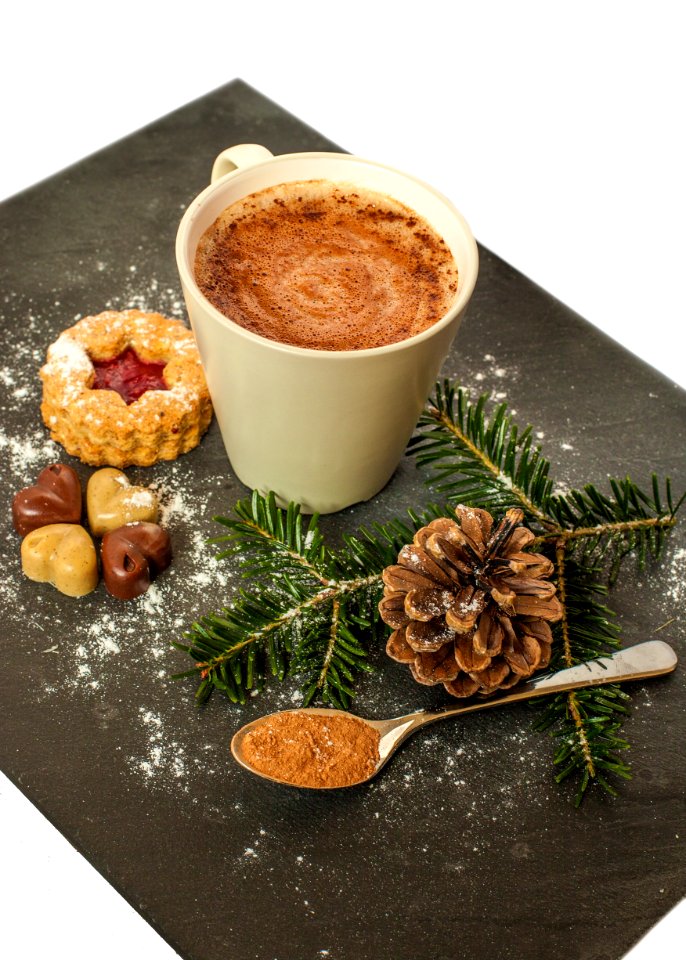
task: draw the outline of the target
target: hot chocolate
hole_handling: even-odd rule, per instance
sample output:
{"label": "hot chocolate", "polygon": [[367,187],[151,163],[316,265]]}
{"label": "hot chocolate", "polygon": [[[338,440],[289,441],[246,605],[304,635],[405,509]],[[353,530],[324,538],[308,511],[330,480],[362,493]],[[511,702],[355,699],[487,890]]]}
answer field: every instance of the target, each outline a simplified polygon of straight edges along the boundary
{"label": "hot chocolate", "polygon": [[302,347],[333,351],[358,350],[400,342],[432,326],[447,313],[457,294],[458,273],[454,259],[444,240],[419,215],[393,198],[351,185],[314,180],[286,183],[254,193],[227,207],[201,237],[195,256],[195,279],[202,293],[223,314],[246,329],[273,340]]}

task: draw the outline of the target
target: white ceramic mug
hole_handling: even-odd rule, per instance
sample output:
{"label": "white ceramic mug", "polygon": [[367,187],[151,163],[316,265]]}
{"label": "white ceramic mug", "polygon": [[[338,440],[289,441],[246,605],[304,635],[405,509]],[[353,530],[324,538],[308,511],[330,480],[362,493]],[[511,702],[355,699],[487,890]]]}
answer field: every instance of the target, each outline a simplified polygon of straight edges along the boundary
{"label": "white ceramic mug", "polygon": [[[261,145],[243,144],[225,150],[215,161],[211,184],[189,206],[178,229],[176,255],[184,296],[228,457],[240,481],[262,492],[274,491],[281,502],[298,501],[305,512],[333,512],[373,496],[389,481],[400,459],[459,326],[478,275],[477,245],[463,217],[445,197],[419,180],[388,167],[341,153],[302,153],[274,156]],[[323,351],[284,344],[252,333],[223,315],[198,291],[193,269],[196,247],[202,234],[227,206],[254,192],[282,183],[314,179],[352,184],[393,197],[420,214],[448,244],[458,266],[458,292],[450,311],[433,326],[406,340],[369,350]]]}

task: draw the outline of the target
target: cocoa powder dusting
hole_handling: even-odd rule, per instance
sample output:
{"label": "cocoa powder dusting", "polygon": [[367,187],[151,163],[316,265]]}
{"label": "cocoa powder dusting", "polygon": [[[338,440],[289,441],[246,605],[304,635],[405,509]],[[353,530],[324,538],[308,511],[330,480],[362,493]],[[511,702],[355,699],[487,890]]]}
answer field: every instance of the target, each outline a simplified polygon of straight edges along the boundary
{"label": "cocoa powder dusting", "polygon": [[366,778],[374,772],[379,762],[379,733],[362,720],[349,716],[303,714],[298,712],[284,712],[271,716],[246,734],[242,742],[242,754],[249,765],[263,774],[296,786],[321,788],[350,786]]}
{"label": "cocoa powder dusting", "polygon": [[203,295],[224,315],[256,335],[305,348],[331,351],[368,349],[395,343],[424,331],[444,317],[455,300],[458,286],[458,269],[451,250],[430,224],[398,200],[372,191],[352,191],[348,185],[318,180],[278,184],[250,195],[228,206],[200,238],[194,258],[195,278]]}

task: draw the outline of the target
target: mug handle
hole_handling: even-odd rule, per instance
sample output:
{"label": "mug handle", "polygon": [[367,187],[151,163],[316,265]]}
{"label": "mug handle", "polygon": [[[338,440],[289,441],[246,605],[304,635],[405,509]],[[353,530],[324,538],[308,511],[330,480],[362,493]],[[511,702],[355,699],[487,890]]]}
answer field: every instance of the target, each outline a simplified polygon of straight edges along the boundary
{"label": "mug handle", "polygon": [[264,146],[257,144],[239,144],[224,150],[217,157],[212,168],[211,183],[238,169],[251,166],[255,164],[272,158],[273,154]]}

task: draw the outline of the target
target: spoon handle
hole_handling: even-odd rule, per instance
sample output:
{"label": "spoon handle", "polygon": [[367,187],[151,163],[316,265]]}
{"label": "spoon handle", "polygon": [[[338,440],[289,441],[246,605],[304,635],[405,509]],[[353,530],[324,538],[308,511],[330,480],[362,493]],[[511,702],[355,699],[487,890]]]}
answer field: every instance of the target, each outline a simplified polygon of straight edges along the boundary
{"label": "spoon handle", "polygon": [[651,640],[620,650],[609,656],[590,661],[520,684],[513,692],[497,697],[461,705],[436,712],[420,711],[392,721],[377,722],[380,729],[384,723],[383,733],[388,732],[389,736],[383,750],[384,755],[421,727],[447,718],[500,706],[545,695],[586,687],[640,679],[672,672],[677,665],[677,657],[673,649],[665,641]]}
{"label": "spoon handle", "polygon": [[586,687],[640,679],[672,672],[677,664],[676,654],[669,644],[659,640],[650,640],[618,651],[609,656],[586,662],[519,685],[515,691],[492,700],[452,708],[434,715],[439,717],[465,713],[549,694]]}

